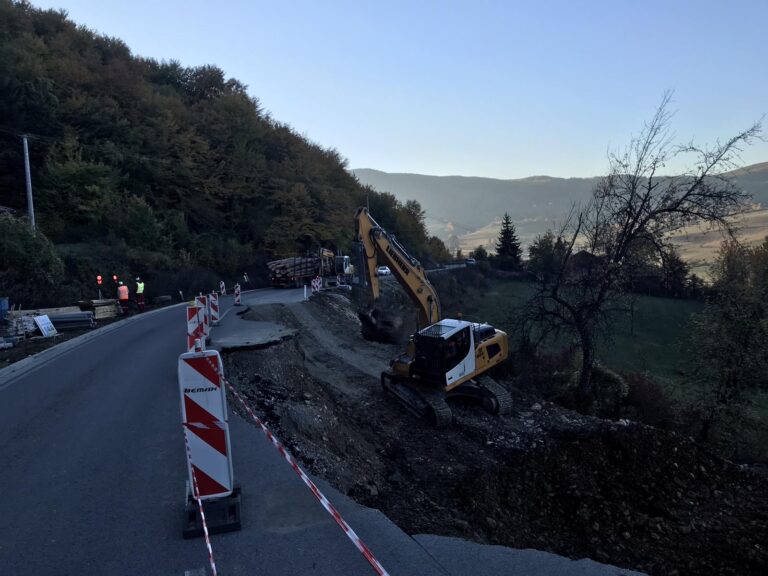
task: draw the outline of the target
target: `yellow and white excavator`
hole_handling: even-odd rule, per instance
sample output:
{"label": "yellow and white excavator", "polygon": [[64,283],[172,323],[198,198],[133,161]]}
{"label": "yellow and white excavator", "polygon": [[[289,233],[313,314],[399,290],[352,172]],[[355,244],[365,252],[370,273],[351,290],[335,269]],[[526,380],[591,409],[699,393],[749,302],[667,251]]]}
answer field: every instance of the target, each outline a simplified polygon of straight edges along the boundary
{"label": "yellow and white excavator", "polygon": [[438,428],[451,425],[452,413],[446,401],[454,396],[478,400],[486,410],[494,414],[507,414],[511,409],[512,401],[508,392],[486,374],[488,370],[504,361],[508,356],[508,341],[507,334],[489,325],[442,317],[438,295],[418,260],[410,256],[394,236],[386,232],[363,207],[358,209],[355,217],[356,235],[363,256],[365,280],[368,285],[374,306],[380,294],[379,266],[386,265],[419,309],[418,329],[411,337],[406,350],[391,362],[390,369],[381,373],[382,386],[416,414],[429,420]]}

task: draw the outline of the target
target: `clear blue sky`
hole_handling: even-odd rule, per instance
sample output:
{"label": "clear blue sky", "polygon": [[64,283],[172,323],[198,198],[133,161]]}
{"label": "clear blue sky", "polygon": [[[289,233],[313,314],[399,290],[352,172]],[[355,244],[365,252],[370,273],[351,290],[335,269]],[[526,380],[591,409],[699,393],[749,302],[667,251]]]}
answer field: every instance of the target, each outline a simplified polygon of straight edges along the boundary
{"label": "clear blue sky", "polygon": [[[338,149],[352,168],[370,167],[387,171],[514,178],[542,174],[557,176],[592,176],[605,172],[607,149],[625,144],[651,115],[665,90],[674,89],[675,131],[681,141],[711,142],[732,135],[768,113],[768,0],[630,1],[445,1],[219,0],[215,2],[192,0],[31,0],[39,7],[64,8],[73,20],[99,32],[122,38],[136,54],[159,59],[175,59],[188,66],[214,64],[244,83],[272,115],[318,143]],[[768,143],[761,141],[742,155],[745,164],[768,161]]]}

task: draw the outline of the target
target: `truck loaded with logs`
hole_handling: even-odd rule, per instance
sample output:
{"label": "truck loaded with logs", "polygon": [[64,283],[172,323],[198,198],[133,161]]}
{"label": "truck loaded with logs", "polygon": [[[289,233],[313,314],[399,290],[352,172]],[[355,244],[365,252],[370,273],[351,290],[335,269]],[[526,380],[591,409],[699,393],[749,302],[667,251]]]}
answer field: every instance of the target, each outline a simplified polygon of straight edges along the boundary
{"label": "truck loaded with logs", "polygon": [[316,277],[322,278],[324,285],[334,286],[332,285],[350,283],[354,276],[354,268],[350,263],[350,256],[336,255],[330,250],[321,248],[316,256],[292,257],[268,262],[267,266],[270,272],[270,280],[273,287],[283,288],[307,286]]}

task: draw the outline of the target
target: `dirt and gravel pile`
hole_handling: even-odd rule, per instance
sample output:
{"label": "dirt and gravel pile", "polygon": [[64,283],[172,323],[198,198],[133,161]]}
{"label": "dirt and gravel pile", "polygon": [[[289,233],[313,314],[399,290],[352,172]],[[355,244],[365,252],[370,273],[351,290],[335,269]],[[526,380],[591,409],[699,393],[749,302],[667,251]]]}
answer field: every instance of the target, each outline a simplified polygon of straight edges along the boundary
{"label": "dirt and gravel pile", "polygon": [[549,443],[544,451],[512,457],[458,489],[459,501],[468,503],[466,514],[485,527],[485,536],[499,543],[515,547],[527,546],[548,548],[557,541],[557,552],[573,557],[588,556],[601,561],[630,567],[653,574],[765,574],[768,567],[768,485],[767,479],[741,471],[736,467],[708,454],[685,438],[649,428],[631,425],[626,427],[608,427],[588,438],[570,442]]}
{"label": "dirt and gravel pile", "polygon": [[363,341],[356,312],[343,294],[324,294],[305,304],[257,307],[246,314],[245,318],[276,321],[299,330],[298,336],[267,349],[235,352],[224,356],[228,376],[306,467],[361,503],[380,509],[408,533],[431,533],[463,537],[479,542],[545,550],[576,558],[585,557],[654,574],[768,574],[768,478],[744,470],[715,457],[684,437],[633,423],[605,421],[571,412],[508,386],[515,402],[511,416],[494,418],[475,406],[454,405],[454,427],[439,432],[420,421],[383,393],[377,376],[400,347]]}

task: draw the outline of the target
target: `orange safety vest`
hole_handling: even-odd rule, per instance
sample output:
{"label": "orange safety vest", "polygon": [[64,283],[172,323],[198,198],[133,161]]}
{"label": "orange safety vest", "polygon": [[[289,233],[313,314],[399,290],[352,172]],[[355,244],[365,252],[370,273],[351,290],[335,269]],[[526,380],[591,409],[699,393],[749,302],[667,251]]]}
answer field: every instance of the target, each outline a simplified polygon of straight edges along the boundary
{"label": "orange safety vest", "polygon": [[129,298],[129,290],[127,286],[123,285],[118,287],[118,299],[121,300],[128,300]]}

